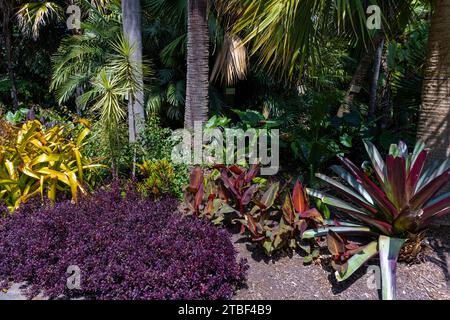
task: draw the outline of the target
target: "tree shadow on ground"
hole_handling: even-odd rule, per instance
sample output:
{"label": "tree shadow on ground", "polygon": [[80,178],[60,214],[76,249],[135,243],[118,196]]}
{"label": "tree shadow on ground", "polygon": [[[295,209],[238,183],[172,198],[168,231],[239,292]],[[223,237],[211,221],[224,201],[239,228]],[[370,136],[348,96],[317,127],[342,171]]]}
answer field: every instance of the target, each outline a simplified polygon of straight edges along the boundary
{"label": "tree shadow on ground", "polygon": [[[326,258],[321,260],[321,265],[322,269],[328,273],[328,279],[332,287],[331,290],[334,295],[337,295],[347,290],[351,287],[356,287],[355,283],[359,280],[367,275],[369,271],[369,266],[378,266],[376,260],[368,262],[352,274],[349,278],[344,281],[340,282],[336,279],[335,273],[335,269],[331,266],[331,257]],[[376,285],[376,283],[360,282],[359,286],[363,285],[363,286],[367,285],[367,290],[371,290],[368,285]],[[379,299],[381,296],[381,290],[378,286],[377,292]],[[375,278],[372,279],[375,280]]]}
{"label": "tree shadow on ground", "polygon": [[446,255],[449,251],[450,247],[450,237],[448,236],[450,233],[450,228],[446,227],[441,227],[438,229],[431,230],[431,235],[428,237],[429,245],[436,254],[437,258],[429,255],[426,256],[426,259],[441,268],[445,276],[447,285],[450,287],[450,269],[448,259]]}

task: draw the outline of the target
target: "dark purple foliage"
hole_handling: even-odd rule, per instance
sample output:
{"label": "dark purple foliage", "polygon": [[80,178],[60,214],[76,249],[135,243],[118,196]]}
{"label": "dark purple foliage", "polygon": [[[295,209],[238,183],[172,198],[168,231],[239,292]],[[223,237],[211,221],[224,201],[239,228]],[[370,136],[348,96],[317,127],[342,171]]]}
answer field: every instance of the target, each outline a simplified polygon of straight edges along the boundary
{"label": "dark purple foliage", "polygon": [[[81,200],[77,206],[67,201],[51,206],[41,207],[35,204],[26,205],[7,218],[0,221],[0,284],[6,288],[11,281],[31,283],[29,297],[36,295],[41,289],[49,298],[82,296],[93,299],[228,299],[232,297],[235,288],[245,282],[246,261],[236,262],[236,254],[228,232],[192,217],[181,217],[176,211],[177,201],[169,198],[156,202],[141,198],[130,190],[124,199],[117,191],[99,191],[94,196]],[[81,270],[81,290],[68,290],[66,284],[68,276],[66,272],[69,265],[78,265]]]}

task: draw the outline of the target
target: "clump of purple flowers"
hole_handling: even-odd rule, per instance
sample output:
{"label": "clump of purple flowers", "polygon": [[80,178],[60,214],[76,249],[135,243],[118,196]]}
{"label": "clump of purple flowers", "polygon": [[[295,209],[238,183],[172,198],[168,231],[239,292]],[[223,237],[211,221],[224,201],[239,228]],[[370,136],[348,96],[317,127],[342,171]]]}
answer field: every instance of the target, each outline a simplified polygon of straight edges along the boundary
{"label": "clump of purple flowers", "polygon": [[[247,265],[243,260],[236,262],[236,254],[228,232],[193,217],[183,217],[176,211],[177,201],[169,198],[157,202],[141,198],[134,190],[128,190],[126,196],[121,195],[117,188],[108,191],[102,190],[74,205],[69,201],[43,207],[32,203],[24,206],[8,217],[0,220],[0,286],[5,288],[12,282],[26,282],[30,285],[28,294],[31,298],[41,291],[50,298],[61,298],[82,297],[90,299],[228,299],[232,297],[234,290],[244,282]],[[66,273],[69,266],[78,266],[81,271],[81,289],[68,290],[67,279],[71,275]]]}

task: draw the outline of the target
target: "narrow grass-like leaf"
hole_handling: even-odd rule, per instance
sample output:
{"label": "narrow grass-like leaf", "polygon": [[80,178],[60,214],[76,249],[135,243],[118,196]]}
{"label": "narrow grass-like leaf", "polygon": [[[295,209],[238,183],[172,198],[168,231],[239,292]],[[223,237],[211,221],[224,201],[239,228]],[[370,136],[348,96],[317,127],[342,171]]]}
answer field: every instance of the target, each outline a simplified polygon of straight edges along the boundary
{"label": "narrow grass-like leaf", "polygon": [[303,239],[311,239],[317,237],[321,237],[327,235],[330,230],[331,230],[339,234],[358,235],[376,235],[376,234],[372,232],[370,228],[366,227],[320,227],[322,228],[314,229],[310,229],[305,231],[302,236]]}

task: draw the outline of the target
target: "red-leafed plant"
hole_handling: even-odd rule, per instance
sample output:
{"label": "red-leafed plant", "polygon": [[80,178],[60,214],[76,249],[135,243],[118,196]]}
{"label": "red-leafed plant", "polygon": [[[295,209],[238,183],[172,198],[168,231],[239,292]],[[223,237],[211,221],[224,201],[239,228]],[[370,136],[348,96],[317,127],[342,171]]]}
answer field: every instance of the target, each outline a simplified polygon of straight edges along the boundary
{"label": "red-leafed plant", "polygon": [[192,171],[190,177],[190,183],[185,192],[185,201],[188,211],[199,217],[206,217],[216,224],[221,223],[227,214],[233,214],[234,218],[242,217],[245,214],[254,194],[260,186],[252,181],[259,171],[258,165],[247,170],[236,166],[227,167],[223,166],[216,166],[210,173],[205,175],[203,169],[199,167],[195,167]]}
{"label": "red-leafed plant", "polygon": [[[290,250],[300,248],[306,252],[305,262],[309,262],[319,254],[318,248],[314,239],[302,240],[302,234],[309,228],[316,228],[322,225],[324,221],[318,210],[310,206],[307,195],[300,181],[296,182],[292,193],[287,188],[289,181],[281,188],[279,182],[270,183],[266,185],[260,184],[259,168],[256,164],[248,169],[234,166],[217,166],[206,176],[200,167],[195,168],[191,174],[190,184],[187,189],[185,197],[188,209],[194,214],[200,217],[207,217],[215,223],[220,223],[224,221],[241,223],[241,234],[246,233],[252,241],[260,244],[267,255],[271,255],[275,251],[290,248]],[[281,196],[286,194],[284,202],[280,201]]]}
{"label": "red-leafed plant", "polygon": [[218,224],[223,220],[223,216],[219,214],[224,210],[223,206],[227,203],[221,201],[219,196],[220,194],[217,187],[208,175],[205,177],[203,170],[199,167],[195,167],[190,174],[190,182],[185,191],[185,203],[188,211],[198,217],[205,217],[212,221],[214,224]]}
{"label": "red-leafed plant", "polygon": [[316,228],[323,225],[324,221],[323,217],[316,208],[311,208],[307,194],[299,180],[295,184],[292,195],[288,192],[286,195],[282,208],[281,230],[285,230],[289,233],[289,237],[284,236],[289,242],[289,246],[294,249],[298,247],[304,250],[307,254],[304,258],[304,262],[309,262],[313,259],[318,257],[319,251],[315,241],[301,241],[303,234],[307,229]]}
{"label": "red-leafed plant", "polygon": [[253,182],[253,180],[259,173],[259,165],[252,165],[248,170],[235,165],[227,167],[225,166],[217,166],[220,170],[220,183],[228,190],[228,194],[230,194],[237,208],[238,213],[240,217],[244,216],[246,212],[246,208],[252,200],[254,195],[260,187],[259,184]]}

